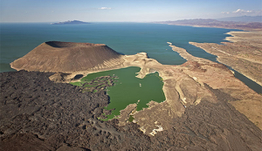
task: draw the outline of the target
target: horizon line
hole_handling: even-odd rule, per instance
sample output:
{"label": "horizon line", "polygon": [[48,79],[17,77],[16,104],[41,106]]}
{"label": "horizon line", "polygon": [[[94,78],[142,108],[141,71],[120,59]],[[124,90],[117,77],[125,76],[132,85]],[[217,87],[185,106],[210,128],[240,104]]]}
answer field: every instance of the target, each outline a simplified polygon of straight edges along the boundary
{"label": "horizon line", "polygon": [[[73,20],[57,21],[0,21],[0,23],[55,23],[69,21],[74,21],[74,20],[86,22],[95,23],[153,23],[158,22],[173,21],[186,20],[203,19],[212,19],[216,20],[217,19],[224,19],[222,18],[206,18],[202,17],[204,18],[187,18],[181,19],[167,20],[163,20],[147,21],[86,21],[74,19]],[[262,15],[252,16],[242,15],[244,16],[235,16],[238,17],[262,17]],[[234,17],[223,17],[226,18],[236,18]]]}

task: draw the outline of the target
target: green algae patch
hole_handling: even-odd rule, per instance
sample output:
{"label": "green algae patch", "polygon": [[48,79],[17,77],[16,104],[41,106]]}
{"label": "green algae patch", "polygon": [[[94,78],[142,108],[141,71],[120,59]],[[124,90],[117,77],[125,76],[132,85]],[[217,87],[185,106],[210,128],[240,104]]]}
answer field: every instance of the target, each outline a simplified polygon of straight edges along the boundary
{"label": "green algae patch", "polygon": [[[110,103],[105,109],[109,110],[114,109],[109,116],[107,114],[107,119],[103,119],[106,120],[111,119],[119,115],[121,110],[125,109],[129,104],[137,103],[137,111],[141,110],[148,107],[147,104],[152,100],[160,103],[164,101],[165,97],[162,89],[163,87],[163,83],[162,79],[157,72],[149,74],[142,79],[137,78],[135,73],[139,72],[140,68],[136,67],[129,67],[120,69],[107,71],[96,73],[90,74],[83,78],[80,83],[73,83],[71,84],[84,86],[83,91],[91,92],[95,93],[101,90],[106,90],[110,98]],[[106,89],[102,89],[99,87],[103,87],[103,84]],[[89,90],[84,90],[87,89]]]}
{"label": "green algae patch", "polygon": [[82,82],[71,82],[70,84],[74,85],[75,86],[82,86]]}
{"label": "green algae patch", "polygon": [[110,97],[110,103],[107,107],[108,110],[115,108],[116,109],[112,111],[112,114],[107,116],[109,120],[120,114],[120,110],[122,110],[126,108],[129,104],[137,103],[137,111],[141,110],[148,107],[147,104],[148,103],[152,100],[156,101],[157,102],[161,102],[165,100],[165,97],[162,89],[163,87],[163,83],[160,78],[158,73],[156,73],[148,74],[145,78],[141,79],[135,77],[137,72],[139,72],[140,68],[136,67],[128,67],[130,68],[120,69],[119,73],[115,73],[119,77],[119,81],[115,86],[108,88],[108,94]]}

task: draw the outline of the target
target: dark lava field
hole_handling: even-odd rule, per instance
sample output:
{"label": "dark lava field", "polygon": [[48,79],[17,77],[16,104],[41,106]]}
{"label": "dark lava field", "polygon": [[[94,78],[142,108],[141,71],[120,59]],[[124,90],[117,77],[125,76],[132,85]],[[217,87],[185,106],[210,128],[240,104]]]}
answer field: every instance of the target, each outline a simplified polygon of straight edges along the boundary
{"label": "dark lava field", "polygon": [[70,151],[105,151],[110,150],[115,151],[119,150],[124,151],[130,150],[149,151],[163,151],[204,150],[221,151],[225,150],[248,151],[252,150],[257,151],[262,150],[262,131],[240,113],[231,105],[227,101],[228,96],[218,90],[209,89],[215,94],[219,101],[218,103],[213,103],[206,101],[201,101],[199,105],[187,107],[184,114],[180,117],[175,118],[170,122],[173,126],[172,128],[158,133],[154,136],[148,136],[139,130],[139,125],[133,123],[129,123],[121,127],[117,125],[118,120],[116,119],[109,121],[101,121],[97,118],[108,113],[104,108],[109,103],[110,99],[103,90],[95,93],[89,92],[83,93],[79,87],[63,83],[55,83],[49,80],[49,76],[54,73],[48,73],[20,71],[12,72],[0,73],[0,85],[1,89],[0,98],[0,150],[3,151],[56,151],[61,151],[65,150]]}

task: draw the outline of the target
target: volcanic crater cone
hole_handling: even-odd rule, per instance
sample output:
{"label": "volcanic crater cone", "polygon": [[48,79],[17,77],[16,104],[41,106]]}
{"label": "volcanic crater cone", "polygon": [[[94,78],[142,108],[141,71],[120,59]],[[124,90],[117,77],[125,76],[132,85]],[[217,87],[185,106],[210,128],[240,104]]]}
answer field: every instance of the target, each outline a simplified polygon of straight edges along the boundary
{"label": "volcanic crater cone", "polygon": [[49,72],[57,72],[70,73],[80,71],[91,70],[104,69],[113,67],[123,63],[122,55],[118,53],[109,47],[104,44],[81,43],[65,42],[54,41],[50,41],[41,44],[24,56],[16,60],[10,64],[13,69],[20,70],[34,71]]}

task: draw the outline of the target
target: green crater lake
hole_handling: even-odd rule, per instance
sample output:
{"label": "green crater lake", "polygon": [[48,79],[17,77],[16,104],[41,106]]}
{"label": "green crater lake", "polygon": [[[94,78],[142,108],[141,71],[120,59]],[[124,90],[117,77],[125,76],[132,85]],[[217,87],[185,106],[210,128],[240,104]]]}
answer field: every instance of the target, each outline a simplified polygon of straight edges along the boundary
{"label": "green crater lake", "polygon": [[107,88],[107,93],[110,98],[110,102],[106,109],[113,109],[112,114],[107,116],[107,119],[111,119],[120,114],[120,110],[124,109],[130,104],[137,103],[137,111],[141,110],[148,107],[146,104],[152,100],[160,103],[164,101],[165,97],[162,89],[163,85],[162,79],[157,72],[149,74],[142,79],[135,77],[140,70],[140,68],[136,67],[129,67],[120,69],[101,72],[97,73],[93,73],[88,75],[81,80],[81,82],[71,83],[75,85],[81,86],[81,83],[85,81],[90,81],[102,76],[106,76],[110,75],[114,80],[114,85]]}

